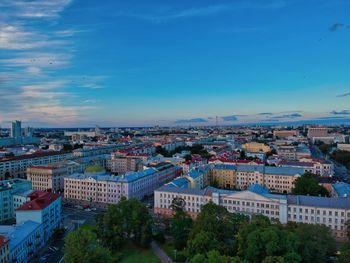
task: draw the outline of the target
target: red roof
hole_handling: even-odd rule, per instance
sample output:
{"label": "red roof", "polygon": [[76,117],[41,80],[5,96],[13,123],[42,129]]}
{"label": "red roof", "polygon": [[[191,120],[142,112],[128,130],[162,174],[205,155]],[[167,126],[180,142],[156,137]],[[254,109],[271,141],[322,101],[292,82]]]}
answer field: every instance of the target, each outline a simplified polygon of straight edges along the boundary
{"label": "red roof", "polygon": [[8,242],[8,238],[2,235],[0,235],[0,248],[1,248]]}
{"label": "red roof", "polygon": [[30,154],[26,154],[18,156],[16,156],[0,159],[0,162],[12,161],[15,160],[28,159],[41,157],[50,156],[65,154],[67,152],[60,151],[62,152],[55,151],[51,151],[53,152],[38,152]]}
{"label": "red roof", "polygon": [[60,195],[55,193],[50,192],[36,191],[32,193],[29,196],[31,200],[25,203],[16,210],[19,211],[24,211],[41,210],[47,207],[59,198],[60,198]]}

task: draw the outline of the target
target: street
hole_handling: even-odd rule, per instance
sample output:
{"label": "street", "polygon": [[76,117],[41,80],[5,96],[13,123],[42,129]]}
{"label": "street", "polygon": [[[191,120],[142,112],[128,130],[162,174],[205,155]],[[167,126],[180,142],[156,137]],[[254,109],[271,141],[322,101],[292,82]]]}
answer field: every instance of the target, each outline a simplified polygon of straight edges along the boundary
{"label": "street", "polygon": [[73,231],[81,226],[85,224],[89,224],[93,223],[97,215],[103,212],[102,210],[98,210],[94,211],[92,210],[88,211],[71,207],[63,206],[62,208],[63,226],[65,230],[63,237],[57,240],[53,239],[49,240],[49,241],[43,249],[37,254],[39,255],[38,260],[31,262],[54,263],[64,263],[63,257],[64,253],[64,238],[69,232]]}

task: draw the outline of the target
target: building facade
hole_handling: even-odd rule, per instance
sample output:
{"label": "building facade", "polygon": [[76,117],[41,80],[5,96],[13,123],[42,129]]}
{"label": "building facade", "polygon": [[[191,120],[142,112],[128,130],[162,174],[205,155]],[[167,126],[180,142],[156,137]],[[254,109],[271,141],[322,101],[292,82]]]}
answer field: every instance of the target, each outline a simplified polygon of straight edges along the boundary
{"label": "building facade", "polygon": [[26,202],[21,206],[16,209],[16,220],[17,224],[25,223],[30,220],[40,224],[43,230],[43,237],[46,242],[53,235],[55,230],[62,227],[62,197],[58,194],[50,192],[35,191],[30,195],[30,201]]}
{"label": "building facade", "polygon": [[0,181],[0,222],[2,222],[10,220],[14,218],[15,216],[15,203],[17,207],[17,205],[21,204],[19,203],[27,200],[17,201],[17,197],[14,201],[14,195],[22,193],[32,189],[32,185],[30,181],[25,180],[21,179],[10,179],[12,180],[8,180]]}
{"label": "building facade", "polygon": [[25,263],[29,262],[34,259],[35,254],[42,248],[44,244],[43,231],[42,225],[36,222],[32,221],[27,221],[22,223],[14,225],[0,225],[0,235],[5,236],[9,241],[9,261],[5,262],[21,263]]}
{"label": "building facade", "polygon": [[173,213],[171,208],[174,198],[179,198],[183,200],[185,204],[183,208],[194,220],[200,212],[202,206],[209,202],[224,206],[230,213],[239,213],[251,216],[257,214],[265,215],[271,220],[285,224],[288,222],[300,222],[312,224],[324,224],[331,228],[336,239],[339,240],[347,240],[350,232],[349,226],[350,220],[350,200],[343,198],[334,198],[303,196],[298,196],[275,194],[271,194],[264,188],[258,185],[253,185],[248,190],[240,191],[222,190],[211,187],[203,189],[180,188],[174,187],[164,186],[156,190],[154,194],[154,213],[159,216],[166,217],[171,217]]}
{"label": "building facade", "polygon": [[33,189],[43,191],[50,190],[54,192],[63,192],[64,186],[64,176],[80,172],[82,172],[82,165],[78,163],[71,161],[66,161],[58,163],[42,166],[34,166],[27,168],[27,180],[31,181]]}
{"label": "building facade", "polygon": [[0,159],[0,180],[8,179],[13,178],[21,178],[26,179],[26,171],[29,167],[37,165],[45,165],[62,161],[69,159],[72,157],[71,153],[59,152],[39,152],[41,153],[36,153],[6,158]]}

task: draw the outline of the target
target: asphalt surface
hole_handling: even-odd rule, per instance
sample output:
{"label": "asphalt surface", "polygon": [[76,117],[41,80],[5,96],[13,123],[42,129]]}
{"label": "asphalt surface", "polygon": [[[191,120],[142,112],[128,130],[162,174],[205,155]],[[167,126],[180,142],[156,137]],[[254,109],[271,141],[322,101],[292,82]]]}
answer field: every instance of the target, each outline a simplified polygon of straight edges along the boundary
{"label": "asphalt surface", "polygon": [[85,224],[89,224],[93,223],[97,215],[102,212],[101,210],[93,211],[87,211],[79,209],[72,207],[63,207],[62,209],[63,225],[66,230],[62,238],[55,240],[54,239],[50,240],[44,248],[40,251],[38,259],[31,262],[54,263],[64,263],[63,257],[64,253],[64,238],[69,232],[73,231],[81,226]]}
{"label": "asphalt surface", "polygon": [[350,183],[350,173],[345,166],[336,162],[330,158],[329,157],[329,156],[324,154],[319,150],[317,146],[312,145],[310,148],[311,150],[312,156],[319,159],[325,159],[333,163],[334,167],[334,177],[333,175],[334,181],[341,181],[345,182]]}

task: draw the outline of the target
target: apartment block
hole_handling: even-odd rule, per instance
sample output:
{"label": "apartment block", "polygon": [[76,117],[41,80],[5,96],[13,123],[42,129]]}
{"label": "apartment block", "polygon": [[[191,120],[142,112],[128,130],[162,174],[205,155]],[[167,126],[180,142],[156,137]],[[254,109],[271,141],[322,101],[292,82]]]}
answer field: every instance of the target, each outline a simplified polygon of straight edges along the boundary
{"label": "apartment block", "polygon": [[64,197],[68,200],[73,202],[91,204],[89,205],[112,204],[118,203],[122,197],[128,198],[135,198],[140,200],[146,196],[153,194],[153,191],[162,185],[174,179],[177,171],[173,165],[166,163],[165,165],[150,168],[141,171],[128,173],[120,176],[114,176],[107,174],[78,174],[67,176],[64,180]]}
{"label": "apartment block", "polygon": [[36,191],[29,195],[30,201],[26,202],[21,206],[16,209],[16,220],[17,224],[26,223],[24,222],[33,221],[41,225],[43,230],[43,237],[44,241],[48,241],[51,236],[53,235],[54,231],[62,226],[62,197],[58,194],[50,192]]}
{"label": "apartment block", "polygon": [[23,155],[0,159],[0,180],[8,179],[13,178],[19,178],[26,179],[26,171],[29,167],[37,165],[45,165],[62,161],[72,158],[72,153],[58,152],[38,152],[36,153]]}
{"label": "apartment block", "polygon": [[82,172],[82,165],[78,163],[71,161],[66,161],[58,163],[38,166],[34,166],[27,168],[27,179],[31,181],[33,189],[43,191],[50,190],[54,192],[63,192],[64,186],[64,176],[80,172]]}
{"label": "apartment block", "polygon": [[15,217],[15,208],[20,205],[26,201],[26,199],[16,200],[19,198],[14,198],[14,196],[32,189],[32,185],[30,181],[25,180],[21,179],[13,179],[9,180],[0,181],[0,222],[11,220]]}

